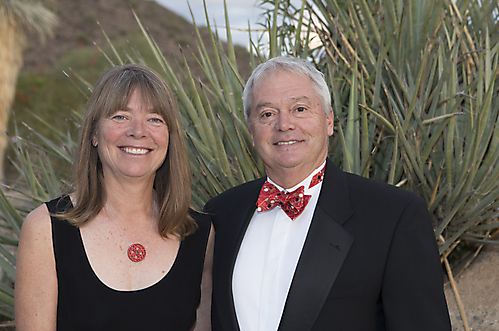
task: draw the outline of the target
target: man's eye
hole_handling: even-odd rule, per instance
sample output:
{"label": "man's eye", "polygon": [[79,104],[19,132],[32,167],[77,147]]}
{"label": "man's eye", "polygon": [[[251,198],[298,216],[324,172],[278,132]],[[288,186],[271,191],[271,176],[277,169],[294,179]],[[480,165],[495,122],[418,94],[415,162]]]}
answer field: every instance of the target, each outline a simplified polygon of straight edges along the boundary
{"label": "man's eye", "polygon": [[304,112],[306,109],[306,107],[300,106],[302,107],[297,107],[296,110],[298,112]]}
{"label": "man's eye", "polygon": [[271,117],[272,115],[272,113],[270,112],[265,112],[261,114],[261,117],[266,118]]}

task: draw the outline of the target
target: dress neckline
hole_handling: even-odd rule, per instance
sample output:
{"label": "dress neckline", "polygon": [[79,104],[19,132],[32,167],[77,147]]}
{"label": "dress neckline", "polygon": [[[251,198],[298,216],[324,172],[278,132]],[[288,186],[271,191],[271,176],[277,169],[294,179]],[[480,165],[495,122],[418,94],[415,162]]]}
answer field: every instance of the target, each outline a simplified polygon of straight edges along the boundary
{"label": "dress neckline", "polygon": [[108,289],[115,292],[124,293],[134,293],[148,290],[156,286],[168,277],[172,272],[177,264],[177,262],[181,253],[184,240],[180,241],[179,247],[175,258],[173,263],[168,272],[155,282],[150,285],[146,287],[134,290],[122,290],[116,289],[103,282],[92,267],[87,254],[82,238],[81,233],[78,227],[78,235],[81,248],[85,257],[86,264],[90,270],[94,278],[103,286]]}
{"label": "dress neckline", "polygon": [[[167,273],[155,282],[146,287],[134,290],[122,290],[116,289],[103,282],[92,267],[84,245],[83,240],[81,233],[80,228],[77,229],[79,244],[83,253],[86,263],[86,265],[89,269],[94,279],[105,288],[111,291],[119,293],[135,293],[148,290],[156,286],[167,278],[174,270],[181,254],[182,249],[184,240],[180,241],[178,249],[173,263]],[[69,203],[70,207],[73,208],[73,205],[70,197],[68,195]]]}

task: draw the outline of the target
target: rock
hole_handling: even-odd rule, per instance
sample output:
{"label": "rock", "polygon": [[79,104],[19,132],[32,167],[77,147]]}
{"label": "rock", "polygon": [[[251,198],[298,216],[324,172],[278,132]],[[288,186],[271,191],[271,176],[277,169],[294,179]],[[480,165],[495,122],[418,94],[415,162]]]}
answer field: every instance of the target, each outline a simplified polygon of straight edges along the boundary
{"label": "rock", "polygon": [[[471,330],[478,331],[495,331],[499,330],[499,247],[491,246],[487,246],[480,253],[474,262],[459,276],[455,278],[456,286],[465,310],[469,325]],[[447,299],[452,325],[452,330],[457,331],[463,331],[465,330],[458,307],[456,299],[449,281],[445,286],[445,294]]]}

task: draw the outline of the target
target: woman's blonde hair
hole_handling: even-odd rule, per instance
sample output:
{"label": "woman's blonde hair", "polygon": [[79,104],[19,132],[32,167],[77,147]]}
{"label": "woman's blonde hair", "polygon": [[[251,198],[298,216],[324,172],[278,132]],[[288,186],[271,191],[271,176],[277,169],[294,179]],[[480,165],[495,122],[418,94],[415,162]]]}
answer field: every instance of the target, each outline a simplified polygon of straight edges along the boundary
{"label": "woman's blonde hair", "polygon": [[170,234],[176,235],[182,239],[196,230],[195,222],[189,215],[191,191],[189,162],[180,127],[179,111],[172,92],[162,77],[150,68],[135,64],[112,67],[99,79],[94,88],[93,92],[86,105],[86,111],[82,125],[78,146],[75,151],[73,169],[75,200],[75,207],[57,216],[64,217],[77,226],[81,226],[96,217],[106,203],[105,191],[103,185],[103,173],[102,166],[97,150],[92,144],[92,138],[97,132],[99,120],[110,116],[117,111],[126,108],[134,90],[139,90],[143,101],[147,100],[156,112],[164,118],[169,132],[169,141],[167,154],[163,163],[156,173],[154,184],[158,204],[160,208],[158,226],[159,233],[165,238]]}

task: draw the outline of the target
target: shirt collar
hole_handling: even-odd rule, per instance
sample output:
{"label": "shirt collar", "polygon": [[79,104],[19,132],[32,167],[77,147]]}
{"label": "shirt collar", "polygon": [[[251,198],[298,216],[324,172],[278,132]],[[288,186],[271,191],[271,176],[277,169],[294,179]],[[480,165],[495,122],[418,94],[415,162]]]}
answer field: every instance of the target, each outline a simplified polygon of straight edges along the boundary
{"label": "shirt collar", "polygon": [[267,175],[267,181],[268,181],[277,187],[280,191],[291,192],[300,187],[300,186],[304,186],[306,193],[308,190],[313,177],[322,170],[325,165],[326,161],[325,161],[317,168],[307,177],[302,181],[293,187],[288,189],[285,189],[280,186],[274,182]]}

